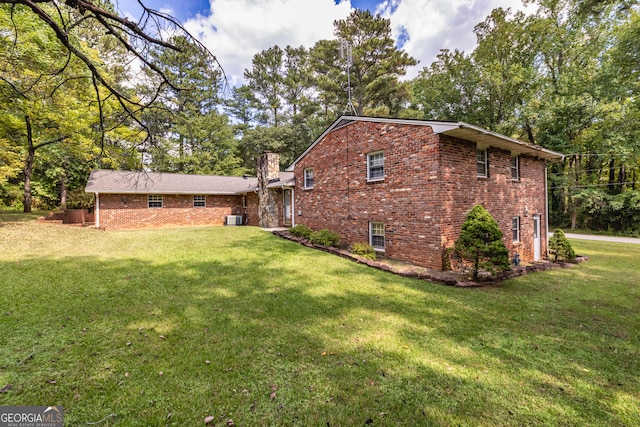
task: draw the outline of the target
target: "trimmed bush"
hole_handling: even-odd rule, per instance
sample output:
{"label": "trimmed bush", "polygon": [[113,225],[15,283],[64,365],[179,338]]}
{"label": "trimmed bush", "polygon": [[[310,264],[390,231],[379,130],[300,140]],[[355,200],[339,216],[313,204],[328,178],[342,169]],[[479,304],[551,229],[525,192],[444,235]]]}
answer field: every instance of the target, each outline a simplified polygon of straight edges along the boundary
{"label": "trimmed bush", "polygon": [[294,236],[307,239],[310,239],[311,233],[312,235],[312,230],[307,226],[303,224],[299,224],[292,227],[290,227],[288,231]]}
{"label": "trimmed bush", "polygon": [[499,271],[506,271],[510,269],[508,251],[502,240],[503,235],[497,223],[490,213],[481,206],[476,204],[469,212],[463,224],[459,239],[455,241],[454,247],[456,252],[462,259],[471,263],[473,271],[473,279],[477,281],[479,269],[484,269],[492,273]]}
{"label": "trimmed bush", "polygon": [[576,255],[570,243],[561,229],[555,229],[553,236],[549,240],[549,253],[551,258],[553,262],[560,261],[572,262],[576,260]]}
{"label": "trimmed bush", "polygon": [[309,238],[311,243],[323,246],[330,247],[337,247],[339,243],[340,239],[340,235],[328,229],[323,229],[318,231],[312,232]]}
{"label": "trimmed bush", "polygon": [[377,259],[376,253],[373,247],[367,243],[357,242],[351,246],[352,253],[364,258],[373,260]]}

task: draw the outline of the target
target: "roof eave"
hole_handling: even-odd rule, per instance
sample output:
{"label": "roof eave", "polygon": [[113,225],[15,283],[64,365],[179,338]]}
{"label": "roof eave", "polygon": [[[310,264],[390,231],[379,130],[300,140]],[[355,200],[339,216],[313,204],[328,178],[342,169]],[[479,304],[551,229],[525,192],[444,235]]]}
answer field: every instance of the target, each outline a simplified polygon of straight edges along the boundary
{"label": "roof eave", "polygon": [[[498,148],[510,149],[512,151],[522,154],[530,155],[544,160],[553,161],[560,161],[564,160],[564,155],[536,145],[526,143],[507,136],[503,135],[463,122],[458,122],[456,128],[459,129],[468,130],[475,133],[477,137],[473,138],[474,142],[484,143],[490,146],[494,146]],[[455,128],[451,128],[440,133],[449,134],[455,134]]]}

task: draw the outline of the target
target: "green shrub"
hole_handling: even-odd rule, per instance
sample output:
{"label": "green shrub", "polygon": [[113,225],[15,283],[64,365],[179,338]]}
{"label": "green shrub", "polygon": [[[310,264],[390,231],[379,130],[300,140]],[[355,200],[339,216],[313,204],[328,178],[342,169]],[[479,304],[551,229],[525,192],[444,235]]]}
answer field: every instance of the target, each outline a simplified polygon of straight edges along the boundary
{"label": "green shrub", "polygon": [[289,232],[294,236],[309,239],[312,233],[312,230],[307,226],[303,224],[299,224],[289,228]]}
{"label": "green shrub", "polygon": [[75,189],[69,192],[67,199],[66,207],[70,209],[91,209],[94,205],[94,194],[85,192],[84,189]]}
{"label": "green shrub", "polygon": [[473,279],[478,280],[478,273],[481,268],[489,271],[493,273],[497,270],[505,271],[510,269],[508,251],[502,240],[503,235],[497,223],[490,213],[480,205],[476,205],[469,212],[463,224],[459,239],[455,241],[454,247],[456,252],[462,259],[471,263],[473,270]]}
{"label": "green shrub", "polygon": [[376,253],[373,247],[367,243],[357,242],[351,246],[351,251],[355,254],[367,259],[375,260],[377,257]]}
{"label": "green shrub", "polygon": [[311,243],[328,247],[337,247],[340,240],[340,235],[328,229],[323,229],[318,231],[312,232],[309,238]]}
{"label": "green shrub", "polygon": [[445,247],[443,244],[442,255],[442,270],[444,271],[448,271],[452,270],[452,264],[451,259],[454,251],[454,247]]}
{"label": "green shrub", "polygon": [[575,261],[576,256],[574,251],[570,243],[561,229],[555,229],[553,236],[549,240],[549,253],[551,257],[553,262],[560,261],[564,261],[571,262]]}

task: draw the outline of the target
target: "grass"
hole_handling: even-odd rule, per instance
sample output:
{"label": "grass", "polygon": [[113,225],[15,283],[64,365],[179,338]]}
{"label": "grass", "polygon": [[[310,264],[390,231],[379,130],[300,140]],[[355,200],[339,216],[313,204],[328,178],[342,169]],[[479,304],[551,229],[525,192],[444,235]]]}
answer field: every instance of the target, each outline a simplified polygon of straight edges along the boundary
{"label": "grass", "polygon": [[206,416],[215,417],[211,425],[298,425],[346,426],[357,425],[594,425],[627,426],[640,424],[640,270],[640,246],[573,240],[575,250],[591,260],[576,267],[533,274],[483,289],[458,289],[395,276],[292,243],[252,227],[215,227],[107,232],[26,221],[0,211],[0,388],[12,386],[0,396],[0,405],[63,405],[66,426],[93,425],[108,426],[203,425]]}

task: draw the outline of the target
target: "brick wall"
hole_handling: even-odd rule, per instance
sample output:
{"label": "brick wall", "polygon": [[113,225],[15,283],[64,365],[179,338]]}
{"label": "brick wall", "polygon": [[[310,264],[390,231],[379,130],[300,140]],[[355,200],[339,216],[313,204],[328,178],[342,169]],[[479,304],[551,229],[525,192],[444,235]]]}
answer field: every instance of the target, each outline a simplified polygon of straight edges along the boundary
{"label": "brick wall", "polygon": [[247,216],[247,224],[253,226],[259,226],[258,207],[258,197],[257,193],[253,192],[246,195],[247,204],[247,208],[245,212]]}
{"label": "brick wall", "polygon": [[193,207],[193,196],[187,195],[163,195],[163,208],[148,208],[148,195],[126,195],[100,194],[99,217],[99,227],[106,229],[120,229],[171,226],[223,225],[227,215],[242,215],[244,211],[242,207],[242,196],[231,195],[227,196],[206,195],[206,207]]}
{"label": "brick wall", "polygon": [[[520,157],[521,181],[511,182],[510,153],[489,148],[489,178],[477,178],[475,143],[444,136],[434,135],[431,127],[371,122],[354,122],[328,134],[302,159],[296,165],[295,218],[296,224],[305,224],[313,229],[328,228],[340,233],[345,243],[368,242],[369,222],[381,222],[385,224],[385,255],[436,269],[442,268],[442,246],[451,246],[457,237],[466,213],[476,204],[481,203],[498,221],[505,235],[505,243],[510,250],[518,250],[523,260],[533,260],[532,215],[540,214],[544,226],[544,164],[531,158]],[[367,153],[384,150],[384,181],[367,182]],[[521,216],[521,243],[513,246],[511,239],[511,220],[512,216]],[[304,172],[305,168],[314,168],[314,189],[304,190]],[[541,239],[543,255],[545,239]]]}

